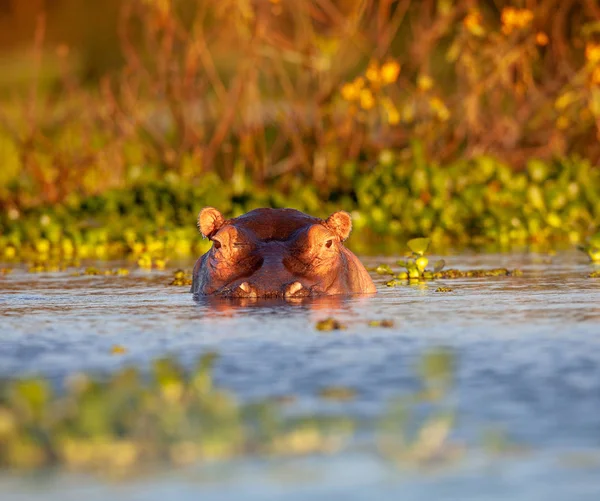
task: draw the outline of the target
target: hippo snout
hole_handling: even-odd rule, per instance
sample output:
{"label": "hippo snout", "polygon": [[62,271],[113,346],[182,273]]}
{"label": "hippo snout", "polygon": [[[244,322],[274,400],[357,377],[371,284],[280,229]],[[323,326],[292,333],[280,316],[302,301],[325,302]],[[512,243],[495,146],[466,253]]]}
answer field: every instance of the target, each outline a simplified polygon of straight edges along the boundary
{"label": "hippo snout", "polygon": [[298,281],[286,284],[280,288],[267,287],[266,288],[250,282],[244,281],[236,287],[233,291],[229,289],[222,291],[222,295],[230,297],[251,298],[298,298],[310,296],[310,290]]}

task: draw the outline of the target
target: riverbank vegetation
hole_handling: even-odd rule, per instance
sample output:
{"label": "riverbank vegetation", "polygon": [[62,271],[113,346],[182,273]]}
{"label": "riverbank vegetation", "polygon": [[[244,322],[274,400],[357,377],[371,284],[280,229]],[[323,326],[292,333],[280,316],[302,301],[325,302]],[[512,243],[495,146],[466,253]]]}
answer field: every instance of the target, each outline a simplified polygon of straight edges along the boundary
{"label": "riverbank vegetation", "polygon": [[15,208],[0,215],[0,251],[4,260],[19,259],[29,261],[56,259],[114,258],[129,255],[147,262],[196,255],[206,250],[210,242],[201,238],[196,227],[197,214],[204,205],[213,205],[229,215],[237,215],[260,206],[292,207],[324,217],[342,207],[352,211],[354,230],[348,244],[359,253],[381,252],[405,252],[405,241],[413,236],[429,235],[434,250],[467,245],[490,246],[496,249],[533,245],[545,250],[558,245],[584,244],[588,235],[593,234],[600,217],[600,171],[584,160],[550,162],[530,161],[525,170],[519,171],[488,157],[461,161],[442,167],[423,161],[403,161],[388,151],[366,173],[358,175],[351,173],[355,165],[346,163],[348,174],[342,186],[324,201],[317,187],[296,182],[291,193],[257,187],[242,177],[238,182],[228,183],[208,174],[199,185],[185,186],[169,181],[135,184],[126,189],[111,190],[97,196],[81,197],[74,194],[66,201],[49,206],[39,206],[20,212]]}

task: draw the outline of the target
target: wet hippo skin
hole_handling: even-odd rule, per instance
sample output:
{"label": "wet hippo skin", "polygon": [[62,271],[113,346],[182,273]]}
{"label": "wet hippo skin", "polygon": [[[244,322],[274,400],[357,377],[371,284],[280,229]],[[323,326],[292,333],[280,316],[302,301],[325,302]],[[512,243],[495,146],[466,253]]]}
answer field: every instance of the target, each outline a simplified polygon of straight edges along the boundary
{"label": "wet hippo skin", "polygon": [[375,293],[376,289],[370,276],[356,256],[342,244],[350,234],[352,226],[350,215],[343,211],[336,212],[325,220],[310,216],[294,209],[256,209],[234,219],[225,219],[217,209],[207,206],[199,214],[198,223],[201,233],[213,242],[211,249],[198,260],[194,268],[191,292],[200,295],[215,295],[227,297],[277,297],[288,298],[327,295]]}

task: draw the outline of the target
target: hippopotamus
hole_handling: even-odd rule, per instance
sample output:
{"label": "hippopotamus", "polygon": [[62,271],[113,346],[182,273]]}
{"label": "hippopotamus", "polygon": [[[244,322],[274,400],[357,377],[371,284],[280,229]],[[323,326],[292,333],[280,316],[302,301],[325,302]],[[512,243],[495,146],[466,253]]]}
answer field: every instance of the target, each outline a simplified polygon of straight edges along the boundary
{"label": "hippopotamus", "polygon": [[198,225],[202,235],[212,241],[212,248],[199,258],[194,268],[191,292],[197,295],[212,295],[224,297],[251,298],[301,298],[311,296],[365,294],[376,292],[375,285],[362,263],[343,243],[349,237],[352,227],[351,216],[345,211],[335,212],[324,220],[293,209],[281,209],[261,208],[231,219],[226,219],[216,208],[206,207],[198,215]]}

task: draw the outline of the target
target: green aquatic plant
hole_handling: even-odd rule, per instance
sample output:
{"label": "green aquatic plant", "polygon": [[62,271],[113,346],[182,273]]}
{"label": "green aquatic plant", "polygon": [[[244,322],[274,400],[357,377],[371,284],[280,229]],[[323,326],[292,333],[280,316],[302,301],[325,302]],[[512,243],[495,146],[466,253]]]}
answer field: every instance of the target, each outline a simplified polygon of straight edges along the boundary
{"label": "green aquatic plant", "polygon": [[28,265],[28,273],[43,273],[65,271],[68,266],[64,263],[55,261],[49,262],[41,262],[33,262]]}
{"label": "green aquatic plant", "polygon": [[452,292],[455,290],[449,287],[438,287],[435,291],[435,292],[446,293]]}
{"label": "green aquatic plant", "polygon": [[[161,359],[154,361],[151,378],[145,380],[136,369],[122,369],[108,378],[95,380],[84,374],[73,375],[69,378],[64,392],[57,394],[44,379],[34,378],[0,382],[0,468],[39,468],[60,463],[72,469],[99,470],[119,474],[127,473],[140,463],[170,462],[177,464],[211,460],[252,453],[264,455],[278,454],[293,455],[335,450],[352,430],[352,421],[341,416],[283,417],[276,406],[269,402],[242,405],[229,393],[212,385],[212,369],[217,357],[210,353],[201,357],[193,370],[187,373],[172,359]],[[352,395],[338,391],[324,391],[324,398],[347,399]],[[124,347],[115,344],[110,352],[117,355],[126,352]]]}
{"label": "green aquatic plant", "polygon": [[[451,434],[455,421],[455,412],[452,405],[445,401],[454,382],[455,367],[456,363],[453,352],[444,348],[437,348],[425,353],[418,361],[416,369],[420,377],[421,390],[407,398],[396,400],[381,419],[378,444],[380,454],[398,466],[411,467],[435,464],[443,464],[454,461],[464,453],[464,448],[452,441]],[[421,419],[418,426],[414,426],[417,409],[423,410],[422,403],[437,404],[426,417]]]}
{"label": "green aquatic plant", "polygon": [[[107,377],[95,378],[81,373],[68,376],[63,389],[57,392],[43,377],[0,381],[0,469],[36,469],[61,466],[74,470],[96,471],[120,476],[136,472],[140,468],[167,463],[178,465],[244,456],[290,456],[337,451],[353,437],[358,424],[356,420],[343,414],[304,415],[284,412],[282,405],[293,405],[294,396],[242,403],[231,393],[214,385],[212,373],[219,356],[214,353],[205,353],[191,370],[184,370],[174,359],[164,358],[152,361],[150,377],[145,377],[135,368],[124,368]],[[421,389],[406,396],[381,416],[378,445],[379,453],[399,464],[419,465],[448,458],[453,446],[448,436],[454,424],[453,414],[444,403],[445,396],[452,387],[455,369],[454,357],[448,350],[436,349],[423,354],[416,367]],[[360,397],[355,389],[334,384],[323,386],[317,391],[319,398],[336,402],[348,402]],[[425,400],[432,405],[429,412],[410,422],[406,419]],[[110,352],[120,356],[128,351],[122,345],[113,345]]]}
{"label": "green aquatic plant", "polygon": [[[600,172],[584,160],[564,159],[547,165],[547,175],[542,178],[525,176],[490,158],[480,158],[442,166],[414,160],[398,160],[398,155],[392,163],[378,163],[367,171],[354,164],[351,177],[345,180],[333,201],[318,205],[319,188],[308,183],[299,184],[295,181],[259,187],[248,184],[238,192],[217,177],[207,174],[199,184],[150,181],[88,197],[74,196],[67,202],[0,212],[0,261],[35,263],[42,272],[45,266],[56,270],[56,263],[87,259],[111,259],[129,256],[147,270],[162,265],[168,259],[198,257],[210,247],[210,241],[200,237],[194,223],[203,205],[219,206],[228,218],[260,206],[291,207],[322,217],[341,208],[352,212],[354,229],[348,245],[360,254],[401,252],[405,242],[418,235],[428,235],[431,250],[472,244],[492,249],[529,245],[546,252],[558,245],[582,243],[588,235],[590,226],[600,218]],[[414,265],[413,278],[430,264],[423,266],[428,250],[414,248],[423,252],[413,254]],[[586,249],[593,253],[598,246],[593,238]],[[563,224],[556,226],[551,213],[560,217]],[[383,266],[379,271],[385,275],[389,271]],[[420,196],[427,190],[426,203]]]}
{"label": "green aquatic plant", "polygon": [[[422,237],[409,240],[406,244],[412,252],[412,256],[403,261],[397,261],[397,264],[406,268],[407,272],[402,272],[395,277],[398,279],[403,280],[407,279],[411,280],[415,280],[431,278],[431,273],[426,271],[426,267],[429,262],[428,258],[424,255],[428,248],[431,242],[431,239]],[[392,286],[395,284],[391,280],[388,285]]]}
{"label": "green aquatic plant", "polygon": [[[386,286],[391,287],[395,287],[407,284],[413,282],[441,279],[475,278],[508,276],[515,277],[523,276],[523,271],[518,269],[510,270],[504,268],[463,270],[453,269],[444,269],[446,262],[442,259],[436,262],[433,270],[427,270],[428,259],[424,255],[430,243],[429,239],[425,238],[419,238],[408,241],[408,245],[413,254],[408,259],[396,261],[396,264],[406,268],[406,272],[402,271],[396,274],[393,279],[386,282]],[[450,292],[453,290],[443,287],[439,287],[435,292]]]}
{"label": "green aquatic plant", "polygon": [[95,267],[89,267],[82,271],[75,271],[70,273],[70,276],[76,277],[83,276],[128,276],[130,272],[128,268],[107,269],[101,270]]}
{"label": "green aquatic plant", "polygon": [[494,427],[489,429],[484,432],[482,439],[483,448],[489,453],[494,456],[508,456],[521,455],[525,453],[530,452],[530,448],[517,442],[509,436],[507,432],[501,428]]}
{"label": "green aquatic plant", "polygon": [[319,397],[327,400],[342,401],[350,401],[356,399],[356,392],[354,389],[343,386],[330,386],[322,388],[319,392]]}
{"label": "green aquatic plant", "polygon": [[377,274],[382,275],[388,274],[389,275],[393,275],[394,273],[390,266],[387,264],[379,264],[374,270]]}
{"label": "green aquatic plant", "polygon": [[[198,359],[193,369],[185,371],[174,359],[158,359],[153,362],[150,377],[145,377],[135,368],[124,368],[107,377],[96,379],[84,374],[75,374],[66,379],[64,390],[56,392],[43,377],[0,381],[0,469],[36,469],[61,466],[74,470],[96,471],[121,476],[166,463],[178,465],[244,456],[290,456],[337,451],[353,437],[358,421],[342,414],[304,415],[284,412],[280,406],[294,403],[294,397],[275,398],[243,404],[232,394],[214,385],[212,373],[218,358],[215,353],[207,353]],[[454,366],[453,356],[448,350],[437,349],[423,354],[416,367],[422,389],[401,399],[401,409],[395,406],[381,416],[378,445],[379,452],[395,463],[419,466],[430,462],[450,459],[453,445],[449,438],[454,421],[452,412],[442,403],[453,382]],[[338,385],[327,385],[318,390],[318,397],[335,402],[349,402],[359,397],[355,389]],[[441,407],[410,423],[406,418],[424,399]],[[126,347],[115,345],[110,350],[115,356],[126,353]]]}
{"label": "green aquatic plant", "polygon": [[126,353],[128,351],[127,350],[124,346],[116,344],[112,346],[110,350],[110,353],[114,355],[121,355]]}
{"label": "green aquatic plant", "polygon": [[425,254],[429,247],[432,239],[420,237],[408,241],[407,245],[412,252],[411,256],[404,260],[395,261],[397,265],[406,268],[406,272],[403,271],[396,274],[395,278],[385,283],[389,287],[394,287],[402,284],[408,281],[429,280],[433,278],[435,270],[441,270],[445,265],[445,261],[441,260],[437,261],[434,266],[434,272],[426,269],[429,261]]}
{"label": "green aquatic plant", "polygon": [[173,278],[169,285],[174,286],[192,286],[192,280],[191,275],[183,270],[176,270],[173,275]]}
{"label": "green aquatic plant", "polygon": [[522,276],[523,272],[517,269],[513,270],[509,270],[505,268],[498,268],[494,269],[486,269],[462,270],[452,269],[436,272],[433,274],[433,278],[438,279],[448,279],[471,278],[496,277],[507,276]]}
{"label": "green aquatic plant", "polygon": [[346,326],[336,319],[332,317],[329,317],[324,319],[317,322],[315,328],[320,331],[325,331],[342,330],[346,329]]}
{"label": "green aquatic plant", "polygon": [[[416,238],[408,241],[407,244],[410,249],[415,257],[414,260],[414,266],[418,271],[421,276],[424,273],[425,269],[428,264],[428,259],[424,255],[428,248],[431,242],[430,238]],[[409,277],[411,270],[409,267]]]}
{"label": "green aquatic plant", "polygon": [[587,254],[591,262],[596,263],[600,263],[600,232],[598,232],[589,238],[587,244],[578,246],[579,249]]}
{"label": "green aquatic plant", "polygon": [[394,327],[395,323],[392,319],[383,319],[379,320],[372,320],[368,322],[368,326],[371,327],[377,327],[390,328]]}

